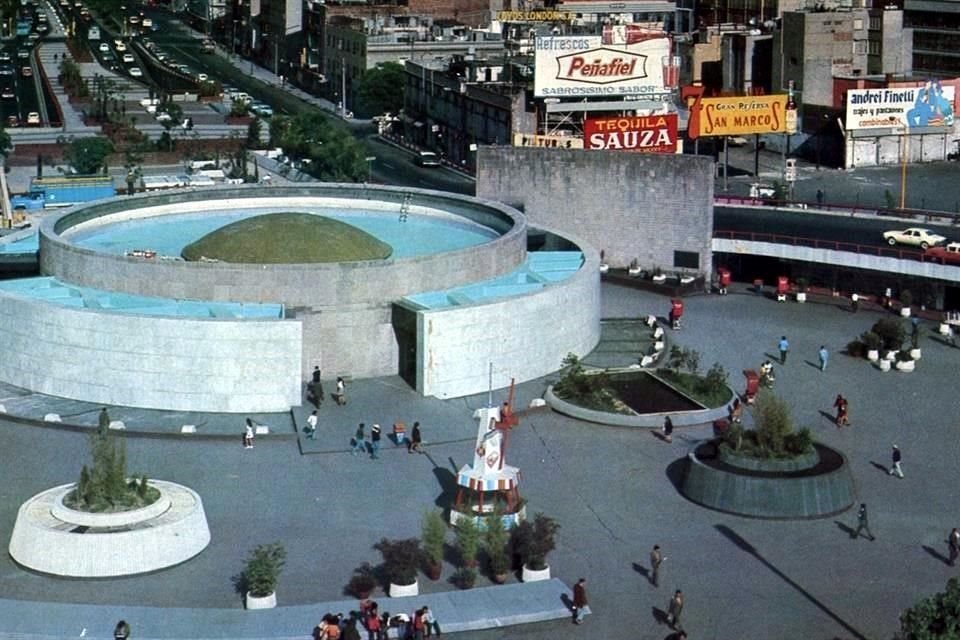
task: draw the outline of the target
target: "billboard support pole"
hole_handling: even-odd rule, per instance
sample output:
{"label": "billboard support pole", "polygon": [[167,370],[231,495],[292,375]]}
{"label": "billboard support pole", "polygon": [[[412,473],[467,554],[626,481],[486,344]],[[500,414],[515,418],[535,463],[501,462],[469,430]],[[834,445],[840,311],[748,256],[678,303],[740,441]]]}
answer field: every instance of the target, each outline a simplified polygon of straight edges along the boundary
{"label": "billboard support pole", "polygon": [[729,158],[728,137],[724,137],[724,158],[723,187],[724,193],[728,191]]}
{"label": "billboard support pole", "polygon": [[760,141],[760,137],[759,134],[754,134],[754,145],[755,149],[754,158],[754,173],[755,177],[759,179],[759,165],[760,149],[759,145]]}
{"label": "billboard support pole", "polygon": [[900,197],[900,201],[899,206],[900,210],[905,210],[906,190],[907,164],[909,149],[909,139],[906,128],[904,128],[901,133],[901,143],[900,147],[901,151],[901,174]]}

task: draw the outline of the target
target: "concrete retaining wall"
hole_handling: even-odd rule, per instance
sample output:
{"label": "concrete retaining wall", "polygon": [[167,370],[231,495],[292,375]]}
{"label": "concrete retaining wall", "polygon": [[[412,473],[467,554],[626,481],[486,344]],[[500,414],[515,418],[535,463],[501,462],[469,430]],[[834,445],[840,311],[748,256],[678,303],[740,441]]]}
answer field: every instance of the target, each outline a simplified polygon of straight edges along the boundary
{"label": "concrete retaining wall", "polygon": [[0,325],[3,329],[3,356],[0,360],[0,381],[44,394],[109,405],[189,411],[253,413],[284,411],[300,403],[301,329],[299,322],[279,320],[220,320],[140,316],[79,309],[4,294],[0,296]]}
{"label": "concrete retaining wall", "polygon": [[[390,321],[390,304],[409,294],[450,288],[500,276],[513,270],[526,259],[526,220],[521,214],[501,204],[458,195],[405,188],[326,184],[275,187],[249,186],[120,198],[78,209],[44,222],[40,232],[41,271],[66,282],[113,291],[172,298],[242,302],[279,302],[285,305],[289,317],[302,321],[304,329],[300,376],[306,377],[318,365],[327,376],[342,375],[365,377],[397,374],[398,348]],[[341,209],[355,208],[382,210],[384,215],[397,216],[407,197],[410,212],[450,217],[450,213],[496,230],[503,235],[484,244],[461,250],[408,258],[328,264],[253,265],[150,260],[95,252],[75,246],[60,234],[72,227],[108,215],[121,219],[216,208],[226,209],[259,206],[277,206],[294,210],[299,206],[334,203]]]}
{"label": "concrete retaining wall", "polygon": [[584,263],[578,272],[562,282],[549,284],[541,291],[528,295],[511,297],[484,304],[418,312],[417,329],[422,349],[418,355],[421,386],[418,390],[425,395],[447,398],[473,394],[488,389],[489,367],[493,363],[493,388],[507,387],[513,378],[518,383],[537,378],[560,368],[563,358],[570,352],[585,356],[600,340],[600,288],[599,255],[587,246]]}
{"label": "concrete retaining wall", "polygon": [[693,252],[698,256],[699,266],[693,272],[712,273],[712,254],[710,245],[713,229],[713,161],[706,157],[662,154],[604,153],[582,150],[481,146],[478,153],[477,195],[516,206],[524,212],[531,225],[551,227],[564,234],[576,234],[594,247],[605,252],[605,260],[612,268],[625,268],[635,258],[644,269],[659,266],[666,270],[673,270],[675,251]]}
{"label": "concrete retaining wall", "polygon": [[846,510],[856,500],[853,478],[845,457],[842,465],[834,471],[817,475],[786,477],[740,473],[711,467],[698,460],[692,450],[687,457],[681,492],[691,501],[720,511],[753,517],[773,519],[800,519],[826,517]]}

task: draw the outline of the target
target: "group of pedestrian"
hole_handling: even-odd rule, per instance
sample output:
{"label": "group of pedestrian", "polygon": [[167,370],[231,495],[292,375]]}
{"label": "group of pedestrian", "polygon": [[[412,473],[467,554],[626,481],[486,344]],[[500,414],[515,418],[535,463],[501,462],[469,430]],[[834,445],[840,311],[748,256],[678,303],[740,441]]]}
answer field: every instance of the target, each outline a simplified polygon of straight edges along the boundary
{"label": "group of pedestrian", "polygon": [[388,612],[380,614],[378,604],[373,601],[365,601],[361,606],[359,617],[368,635],[368,640],[386,640],[389,636],[403,640],[423,640],[434,635],[441,636],[440,626],[429,607],[425,605],[417,609],[410,615],[403,613],[392,615]]}

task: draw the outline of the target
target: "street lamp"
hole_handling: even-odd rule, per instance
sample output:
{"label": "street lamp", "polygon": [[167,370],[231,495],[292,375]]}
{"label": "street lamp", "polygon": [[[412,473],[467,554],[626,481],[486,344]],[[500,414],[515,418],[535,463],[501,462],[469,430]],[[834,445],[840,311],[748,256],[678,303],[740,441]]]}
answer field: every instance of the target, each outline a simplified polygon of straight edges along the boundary
{"label": "street lamp", "polygon": [[367,156],[365,159],[368,165],[367,182],[372,182],[372,166],[373,162],[377,159],[375,156]]}

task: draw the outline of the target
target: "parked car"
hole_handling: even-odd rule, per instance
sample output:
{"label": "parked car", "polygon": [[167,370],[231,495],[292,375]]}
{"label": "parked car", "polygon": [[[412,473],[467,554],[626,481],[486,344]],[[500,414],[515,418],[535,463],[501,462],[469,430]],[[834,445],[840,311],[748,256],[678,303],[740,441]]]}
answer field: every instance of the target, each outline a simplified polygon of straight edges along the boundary
{"label": "parked car", "polygon": [[956,264],[960,265],[960,242],[952,242],[942,246],[934,246],[925,250],[925,257],[945,264]]}
{"label": "parked car", "polygon": [[250,106],[250,110],[257,115],[263,117],[269,117],[273,116],[274,112],[271,106],[264,103],[259,102],[255,102]]}
{"label": "parked car", "polygon": [[10,53],[6,51],[0,51],[0,63],[10,63],[12,59]]}
{"label": "parked car", "polygon": [[200,52],[205,53],[214,53],[216,46],[213,40],[206,39],[201,42]]}
{"label": "parked car", "polygon": [[134,77],[141,77],[144,75],[143,74],[142,70],[138,67],[131,67],[129,70],[129,74]]}
{"label": "parked car", "polygon": [[941,244],[946,242],[946,238],[927,229],[923,228],[909,228],[902,230],[897,230],[884,232],[883,236],[889,245],[893,246],[899,244],[903,244],[917,246],[925,250],[929,247]]}
{"label": "parked car", "polygon": [[414,159],[416,164],[422,167],[439,167],[440,163],[439,158],[436,153],[428,151],[419,151]]}
{"label": "parked car", "polygon": [[13,88],[9,86],[4,86],[0,92],[0,98],[5,99],[12,99],[16,97],[15,92]]}
{"label": "parked car", "polygon": [[33,75],[33,71],[32,67],[28,66],[24,66],[21,70],[21,75],[26,78],[27,77],[32,77]]}
{"label": "parked car", "polygon": [[29,112],[27,116],[27,125],[37,125],[41,124],[41,120],[39,112]]}
{"label": "parked car", "polygon": [[122,59],[123,63],[127,64],[131,64],[135,62],[135,60],[134,56],[130,53],[125,53],[122,55]]}
{"label": "parked car", "polygon": [[17,57],[22,60],[27,59],[30,57],[30,49],[26,49],[22,48],[18,50]]}
{"label": "parked car", "polygon": [[117,52],[126,52],[127,48],[124,42],[120,39],[115,39],[114,44]]}
{"label": "parked car", "polygon": [[7,117],[6,126],[9,128],[15,128],[20,126],[19,118],[15,115],[11,115]]}

